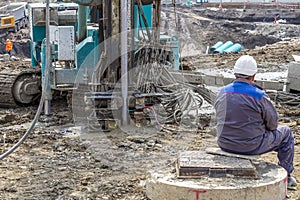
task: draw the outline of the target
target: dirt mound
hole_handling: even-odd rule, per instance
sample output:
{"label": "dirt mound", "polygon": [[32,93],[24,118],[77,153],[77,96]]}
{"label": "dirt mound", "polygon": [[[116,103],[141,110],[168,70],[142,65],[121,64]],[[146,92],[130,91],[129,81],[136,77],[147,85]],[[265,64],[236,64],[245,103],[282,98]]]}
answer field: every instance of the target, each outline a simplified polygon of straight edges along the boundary
{"label": "dirt mound", "polygon": [[275,15],[277,20],[282,19],[284,19],[286,23],[293,24],[299,24],[300,22],[300,9],[292,9],[294,10],[284,8],[278,9],[270,9],[256,8],[258,9],[253,8],[241,9],[244,7],[240,7],[240,9],[225,9],[221,10],[213,9],[198,9],[196,8],[192,10],[201,16],[205,16],[212,19],[222,20],[222,19],[234,21],[247,22],[274,22]]}
{"label": "dirt mound", "polygon": [[13,43],[13,46],[12,55],[20,57],[24,57],[29,58],[31,57],[30,52],[30,41],[29,30],[27,29],[22,29],[16,33],[10,33],[5,36],[0,38],[0,54],[5,54],[5,45],[6,39],[10,39]]}

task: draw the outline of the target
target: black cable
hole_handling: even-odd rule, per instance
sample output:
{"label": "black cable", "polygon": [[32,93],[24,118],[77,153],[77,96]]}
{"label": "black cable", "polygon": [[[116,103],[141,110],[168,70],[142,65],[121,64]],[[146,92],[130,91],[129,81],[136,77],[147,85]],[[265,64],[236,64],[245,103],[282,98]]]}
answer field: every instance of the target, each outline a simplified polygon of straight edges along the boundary
{"label": "black cable", "polygon": [[4,153],[0,155],[0,160],[4,159],[6,157],[16,150],[25,140],[27,138],[34,128],[36,123],[38,120],[42,111],[45,99],[45,91],[47,90],[43,89],[47,87],[47,83],[49,79],[49,71],[47,65],[45,71],[46,71],[45,76],[44,82],[42,88],[43,88],[42,93],[40,100],[38,109],[33,120],[32,121],[30,126],[20,140],[12,147]]}
{"label": "black cable", "polygon": [[289,93],[281,91],[267,91],[267,93],[271,100],[272,100],[276,103],[278,103],[282,105],[293,107],[297,107],[296,108],[300,107],[300,95],[296,94]]}

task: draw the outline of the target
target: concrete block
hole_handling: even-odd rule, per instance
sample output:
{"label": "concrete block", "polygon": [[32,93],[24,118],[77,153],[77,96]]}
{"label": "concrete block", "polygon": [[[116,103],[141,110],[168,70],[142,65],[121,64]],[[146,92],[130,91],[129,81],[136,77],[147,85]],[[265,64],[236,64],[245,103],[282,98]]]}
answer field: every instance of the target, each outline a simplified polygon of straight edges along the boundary
{"label": "concrete block", "polygon": [[178,179],[174,171],[172,166],[166,166],[156,171],[150,173],[146,181],[146,196],[152,200],[231,200],[235,199],[252,200],[281,200],[286,199],[287,191],[287,172],[281,167],[277,165],[260,161],[256,161],[255,166],[259,177],[253,178],[227,177],[217,178],[206,176],[196,179]]}

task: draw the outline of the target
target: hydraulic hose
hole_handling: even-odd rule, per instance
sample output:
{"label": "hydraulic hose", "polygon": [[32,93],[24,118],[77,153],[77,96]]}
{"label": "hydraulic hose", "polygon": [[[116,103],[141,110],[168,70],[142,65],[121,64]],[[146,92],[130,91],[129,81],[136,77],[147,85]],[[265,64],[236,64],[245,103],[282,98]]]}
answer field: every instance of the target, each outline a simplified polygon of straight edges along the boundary
{"label": "hydraulic hose", "polygon": [[37,111],[33,120],[32,121],[30,126],[20,140],[12,147],[7,151],[1,155],[0,156],[0,160],[4,159],[6,157],[16,150],[25,140],[27,138],[34,128],[36,123],[38,120],[42,111],[45,99],[46,91],[47,90],[43,89],[47,87],[47,83],[49,79],[49,72],[48,65],[46,65],[45,75],[43,84],[42,88],[42,93]]}
{"label": "hydraulic hose", "polygon": [[300,106],[300,96],[299,94],[295,94],[281,91],[267,91],[268,96],[276,103],[278,103],[282,105],[288,106],[296,108],[299,108]]}
{"label": "hydraulic hose", "polygon": [[[47,90],[43,89],[38,108],[34,118],[32,121],[30,126],[20,140],[12,147],[7,151],[0,156],[0,160],[4,159],[6,157],[16,150],[25,140],[27,138],[34,128],[36,123],[38,120],[42,111],[45,99],[46,91]],[[47,87],[47,83],[49,79],[49,70],[46,68],[45,72],[46,71],[42,88],[46,88]],[[46,65],[47,67],[49,66],[47,65]]]}
{"label": "hydraulic hose", "polygon": [[[44,80],[42,87],[42,94],[40,100],[38,109],[33,120],[32,121],[30,126],[20,140],[12,147],[7,151],[1,155],[0,156],[0,160],[4,159],[6,157],[16,150],[25,140],[29,135],[32,131],[34,129],[35,125],[39,118],[43,108],[46,94],[46,89],[49,78],[49,69],[50,65],[49,54],[50,50],[48,49],[50,48],[49,43],[49,38],[46,39],[46,40],[48,53],[46,61],[45,73]],[[47,0],[46,6],[48,6],[45,8],[49,8],[49,0]],[[46,21],[48,21],[47,25],[49,22],[50,16],[47,16]],[[48,11],[47,15],[50,15]]]}
{"label": "hydraulic hose", "polygon": [[[34,118],[31,123],[30,127],[28,129],[19,141],[12,147],[7,151],[0,156],[0,161],[9,155],[19,147],[25,140],[32,131],[34,129],[35,125],[38,120],[40,115],[43,108],[45,96],[45,92],[42,92],[42,95],[40,101],[39,106]],[[46,76],[48,80],[47,72],[45,75],[45,79],[46,80]],[[45,83],[47,82],[45,80],[44,82]],[[46,85],[44,83],[44,86]]]}

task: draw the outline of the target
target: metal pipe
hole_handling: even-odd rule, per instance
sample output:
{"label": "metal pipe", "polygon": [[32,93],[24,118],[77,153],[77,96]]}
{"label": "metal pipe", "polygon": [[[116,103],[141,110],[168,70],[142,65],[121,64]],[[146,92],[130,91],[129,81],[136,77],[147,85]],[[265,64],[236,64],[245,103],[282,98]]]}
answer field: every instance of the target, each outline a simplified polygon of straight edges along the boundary
{"label": "metal pipe", "polygon": [[86,38],[87,30],[87,7],[85,6],[80,5],[78,8],[78,27],[77,36],[78,42],[80,42]]}
{"label": "metal pipe", "polygon": [[51,111],[51,100],[45,100],[44,105],[44,111],[45,115],[50,115]]}
{"label": "metal pipe", "polygon": [[[151,41],[151,36],[149,28],[151,25],[151,24],[149,25],[145,16],[144,10],[143,9],[143,5],[141,1],[139,0],[138,0],[138,4],[139,16],[141,15],[142,18],[145,25],[145,27],[149,41]],[[127,3],[127,0],[126,1]]]}
{"label": "metal pipe", "polygon": [[240,52],[243,48],[241,44],[237,43],[235,43],[235,44],[224,50],[224,52],[230,53],[233,52]]}
{"label": "metal pipe", "polygon": [[228,48],[234,45],[235,44],[231,41],[228,41],[222,45],[216,49],[215,49],[213,53],[222,53]]}
{"label": "metal pipe", "polygon": [[[47,0],[46,5],[46,65],[45,74],[49,74],[50,66],[50,56],[51,58],[50,51],[50,15],[50,9],[49,0]],[[44,107],[44,111],[45,115],[49,115],[50,113],[51,99],[52,98],[47,95],[46,95]],[[46,94],[50,93],[50,88],[49,81],[45,80],[46,81],[47,81],[45,85],[47,86],[44,88],[43,89],[47,91]]]}
{"label": "metal pipe", "polygon": [[211,47],[210,50],[212,52],[219,48],[220,47],[224,44],[222,41],[219,41]]}
{"label": "metal pipe", "polygon": [[134,20],[135,22],[134,17],[134,0],[131,0],[131,28],[130,32],[131,36],[130,34],[131,39],[130,54],[130,63],[129,70],[133,69],[134,61],[134,51],[133,51],[135,48],[135,43],[134,39],[135,35],[134,32],[135,34],[134,28],[135,30]]}
{"label": "metal pipe", "polygon": [[[99,32],[98,36],[99,44],[100,44],[105,40],[104,35],[105,35],[104,32],[104,26],[105,28],[104,21],[105,16],[104,18],[105,13],[103,7],[104,9],[104,0],[102,0],[102,4],[99,7],[99,23],[98,21],[99,28]],[[103,52],[107,49],[105,48],[104,48]],[[102,45],[99,45],[99,50],[101,46]]]}
{"label": "metal pipe", "polygon": [[154,6],[153,11],[153,18],[154,16],[153,22],[153,26],[155,29],[154,34],[155,34],[154,36],[155,42],[159,43],[160,37],[160,21],[161,5],[161,0],[155,0],[154,3],[153,8]]}
{"label": "metal pipe", "polygon": [[107,10],[107,23],[106,21],[107,29],[107,38],[110,38],[112,34],[112,23],[111,25],[112,19],[112,4],[111,0],[107,0],[106,4]]}
{"label": "metal pipe", "polygon": [[122,125],[128,125],[128,72],[128,58],[127,49],[128,43],[127,39],[128,31],[127,33],[128,26],[127,21],[128,17],[127,8],[127,0],[122,0],[121,3],[121,76],[121,83],[123,104],[122,111]]}

